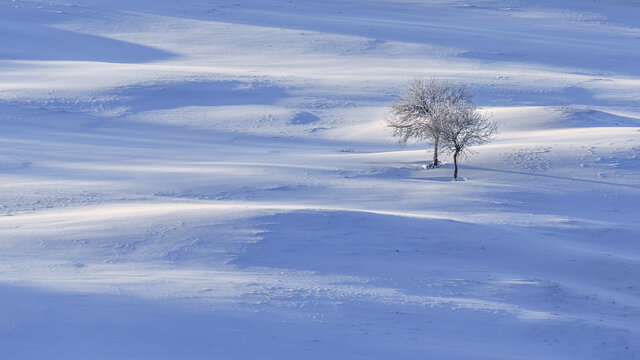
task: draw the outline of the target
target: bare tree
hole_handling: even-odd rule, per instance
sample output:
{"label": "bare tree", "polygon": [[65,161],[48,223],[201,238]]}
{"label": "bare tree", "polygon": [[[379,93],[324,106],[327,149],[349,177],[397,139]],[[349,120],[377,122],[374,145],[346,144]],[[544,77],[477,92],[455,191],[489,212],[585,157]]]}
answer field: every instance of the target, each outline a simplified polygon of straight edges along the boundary
{"label": "bare tree", "polygon": [[403,95],[398,98],[391,106],[392,112],[386,120],[387,126],[393,129],[393,136],[398,138],[398,144],[404,144],[410,139],[434,143],[433,158],[432,166],[437,167],[440,138],[440,133],[435,124],[437,116],[436,111],[437,104],[463,104],[470,103],[473,95],[465,84],[461,84],[435,78],[416,77],[406,84]]}
{"label": "bare tree", "polygon": [[458,170],[458,163],[461,155],[465,156],[468,154],[470,146],[482,144],[490,141],[498,131],[496,122],[492,120],[486,115],[478,111],[475,105],[471,103],[439,103],[434,107],[434,111],[438,116],[433,123],[433,127],[438,130],[439,138],[445,148],[453,154],[454,166],[454,180],[457,180]]}

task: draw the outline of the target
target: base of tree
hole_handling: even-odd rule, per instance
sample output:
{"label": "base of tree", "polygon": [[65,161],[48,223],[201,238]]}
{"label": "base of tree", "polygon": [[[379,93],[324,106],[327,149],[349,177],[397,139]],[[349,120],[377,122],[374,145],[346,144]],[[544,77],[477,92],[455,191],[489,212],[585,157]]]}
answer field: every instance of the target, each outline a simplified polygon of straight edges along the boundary
{"label": "base of tree", "polygon": [[429,163],[422,166],[425,170],[431,169],[438,168],[445,165],[447,163],[440,161],[438,163],[430,162]]}
{"label": "base of tree", "polygon": [[459,178],[454,178],[450,181],[454,182],[467,181],[467,179],[463,177],[457,177]]}

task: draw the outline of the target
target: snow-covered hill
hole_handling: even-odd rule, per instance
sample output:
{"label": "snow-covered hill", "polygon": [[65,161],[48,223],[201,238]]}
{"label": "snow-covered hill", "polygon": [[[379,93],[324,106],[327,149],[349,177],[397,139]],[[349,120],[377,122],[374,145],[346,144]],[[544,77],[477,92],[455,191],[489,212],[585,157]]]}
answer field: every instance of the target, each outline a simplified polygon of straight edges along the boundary
{"label": "snow-covered hill", "polygon": [[[640,5],[635,1],[394,1],[331,1],[9,0],[0,2],[0,359],[640,359],[640,69]],[[452,166],[426,170],[422,167],[430,155],[424,143],[399,149],[382,122],[404,81],[416,75],[444,77],[471,84],[477,103],[501,125],[495,142],[477,148],[459,169],[466,181],[451,182]]]}

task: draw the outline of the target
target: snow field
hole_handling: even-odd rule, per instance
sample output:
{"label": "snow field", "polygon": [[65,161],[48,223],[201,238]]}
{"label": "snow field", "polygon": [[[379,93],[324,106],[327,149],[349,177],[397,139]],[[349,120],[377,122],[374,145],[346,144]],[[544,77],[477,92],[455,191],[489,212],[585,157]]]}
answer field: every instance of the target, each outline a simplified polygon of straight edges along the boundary
{"label": "snow field", "polygon": [[[634,359],[640,357],[640,224],[640,130],[638,59],[638,5],[629,1],[594,2],[442,1],[307,2],[263,1],[50,1],[18,0],[0,3],[0,305],[0,356],[9,359],[202,359],[206,358],[361,359]],[[398,148],[383,123],[389,104],[406,79],[417,74],[442,76],[470,83],[479,105],[500,123],[501,134],[461,164],[463,181],[451,182],[452,166],[426,171],[427,144]]]}

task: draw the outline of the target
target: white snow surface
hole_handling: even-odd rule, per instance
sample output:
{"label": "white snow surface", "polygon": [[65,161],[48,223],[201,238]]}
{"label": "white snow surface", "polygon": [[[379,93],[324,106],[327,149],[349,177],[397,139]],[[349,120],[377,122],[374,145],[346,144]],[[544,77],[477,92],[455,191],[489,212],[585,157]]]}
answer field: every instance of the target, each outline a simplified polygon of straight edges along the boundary
{"label": "white snow surface", "polygon": [[[640,359],[640,5],[636,0],[485,0],[481,1],[353,0],[348,1],[270,0],[1,0],[0,5],[0,325],[0,359]],[[396,145],[383,121],[405,81],[416,75],[444,77],[469,83],[479,106],[501,124],[496,141],[478,148],[461,166],[462,181],[452,182],[452,165],[425,171],[429,144]]]}

